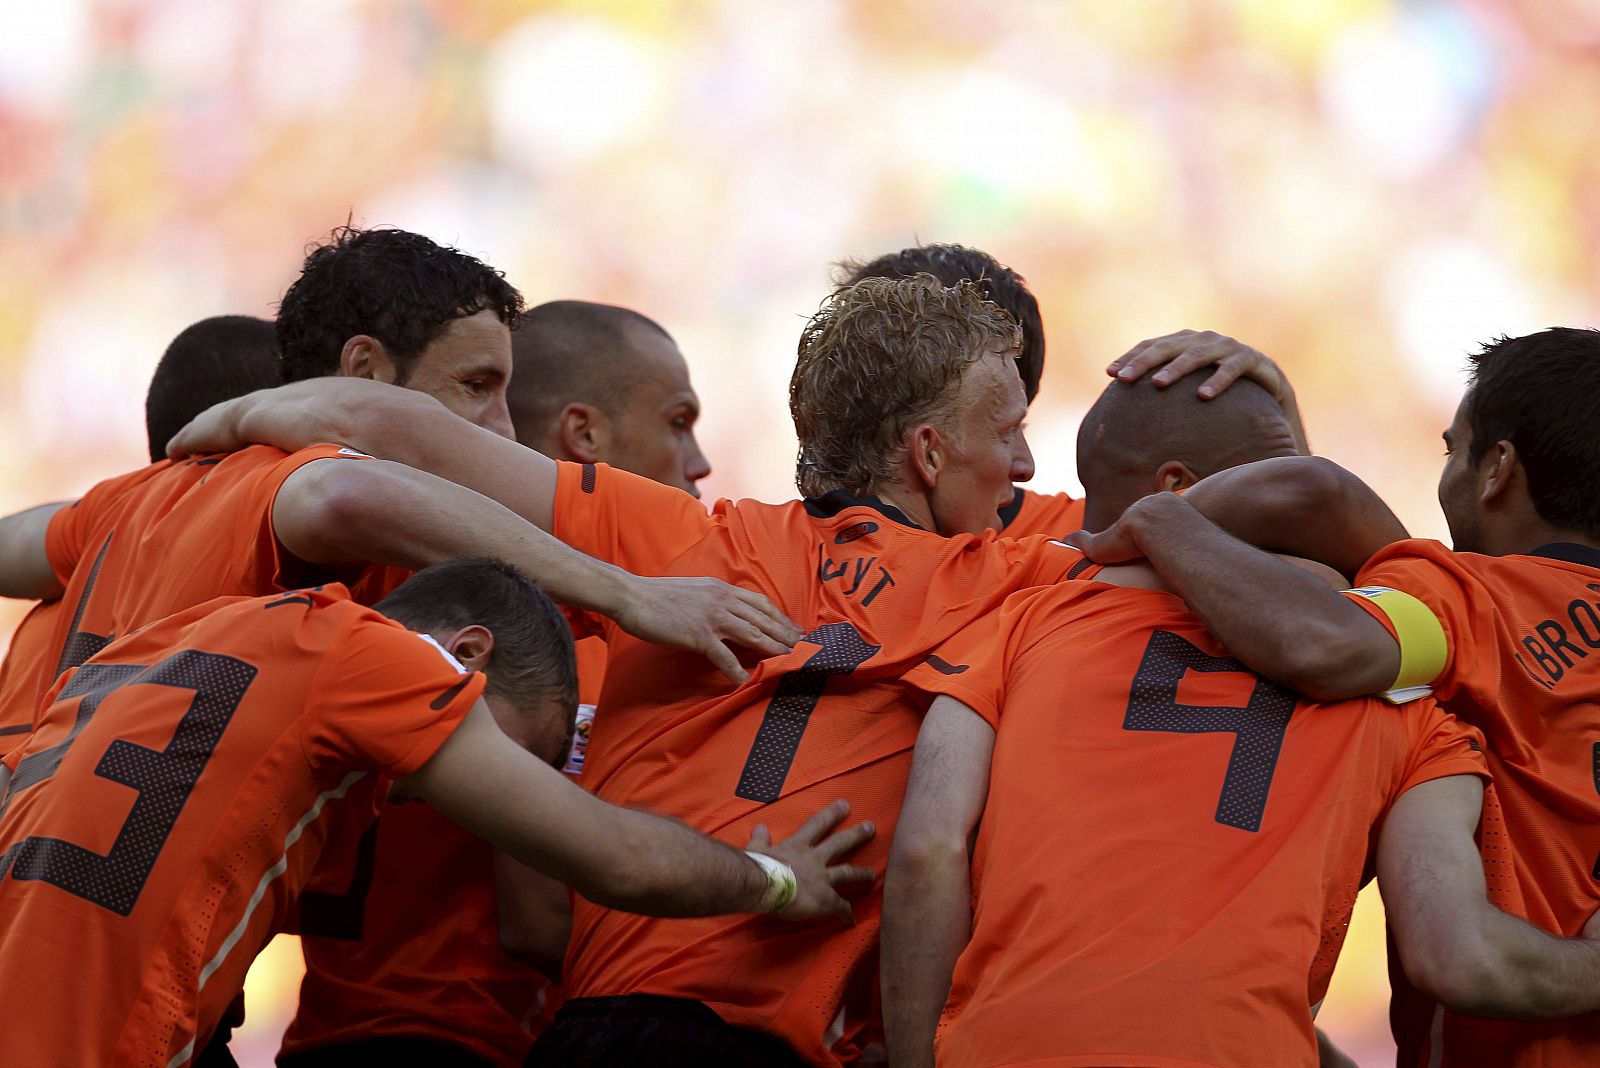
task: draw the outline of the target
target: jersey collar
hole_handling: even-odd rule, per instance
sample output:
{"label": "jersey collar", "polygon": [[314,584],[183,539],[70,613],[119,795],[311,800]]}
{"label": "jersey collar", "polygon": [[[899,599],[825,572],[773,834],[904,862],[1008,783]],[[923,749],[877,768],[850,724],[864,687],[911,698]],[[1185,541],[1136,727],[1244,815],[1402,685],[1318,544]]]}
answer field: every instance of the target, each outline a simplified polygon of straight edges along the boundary
{"label": "jersey collar", "polygon": [[1531,551],[1525,555],[1548,558],[1600,569],[1600,549],[1573,543],[1553,543],[1542,546]]}
{"label": "jersey collar", "polygon": [[999,510],[1000,528],[1005,529],[1015,520],[1023,505],[1025,498],[1025,490],[1018,485],[1014,490],[1013,500],[1007,505]]}
{"label": "jersey collar", "polygon": [[848,507],[865,507],[873,509],[892,521],[916,529],[923,529],[897,508],[884,502],[876,496],[858,497],[840,489],[819,496],[805,498],[803,502],[806,511],[812,516],[818,518],[832,518]]}

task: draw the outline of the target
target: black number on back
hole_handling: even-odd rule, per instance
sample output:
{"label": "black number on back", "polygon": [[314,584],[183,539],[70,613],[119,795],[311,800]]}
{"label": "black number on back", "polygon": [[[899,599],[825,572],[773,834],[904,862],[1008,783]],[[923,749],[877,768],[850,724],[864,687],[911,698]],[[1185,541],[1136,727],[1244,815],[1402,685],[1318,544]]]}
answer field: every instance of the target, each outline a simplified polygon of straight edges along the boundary
{"label": "black number on back", "polygon": [[181,811],[258,669],[233,657],[186,649],[151,667],[91,664],[81,666],[56,700],[82,697],[73,729],[64,743],[25,758],[16,769],[0,813],[19,792],[54,775],[69,749],[104,700],[126,685],[161,685],[196,692],[166,747],[159,751],[120,739],[111,741],[95,769],[96,776],[133,788],[138,794],[109,852],[103,855],[61,839],[33,835],[15,844],[0,859],[0,878],[43,881],[124,916],[132,911]]}
{"label": "black number on back", "polygon": [[1252,832],[1259,830],[1286,729],[1299,699],[1294,693],[1259,677],[1247,705],[1220,707],[1180,704],[1177,699],[1178,686],[1186,671],[1250,673],[1234,658],[1210,656],[1177,634],[1158,630],[1152,634],[1133,682],[1123,725],[1126,730],[1193,734],[1231,733],[1236,736],[1215,816],[1217,822]]}
{"label": "black number on back", "polygon": [[852,623],[842,622],[820,625],[801,640],[822,645],[801,667],[783,676],[767,709],[735,791],[738,797],[767,804],[778,799],[809,720],[831,676],[848,675],[882,649],[865,641]]}

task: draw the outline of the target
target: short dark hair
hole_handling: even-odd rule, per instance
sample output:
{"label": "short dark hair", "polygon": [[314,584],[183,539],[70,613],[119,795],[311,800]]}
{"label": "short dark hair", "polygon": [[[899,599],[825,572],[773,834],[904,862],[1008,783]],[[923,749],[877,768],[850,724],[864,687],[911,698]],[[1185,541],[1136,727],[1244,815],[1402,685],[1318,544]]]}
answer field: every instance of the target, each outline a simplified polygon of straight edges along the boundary
{"label": "short dark hair", "polygon": [[396,365],[401,384],[417,358],[450,322],[488,309],[510,328],[515,326],[523,305],[521,296],[499,271],[454,248],[440,245],[423,236],[398,229],[361,230],[346,225],[333,231],[331,239],[308,253],[301,275],[287,290],[278,309],[277,334],[286,383],[337,373],[344,343],[353,336],[366,334],[381,342]]}
{"label": "short dark hair", "polygon": [[632,331],[648,331],[672,340],[671,335],[656,321],[625,307],[579,300],[560,300],[543,303],[524,312],[512,337],[514,371],[506,398],[519,440],[531,445],[546,433],[557,414],[570,402],[593,404],[610,415],[616,414],[634,378],[626,364],[626,356],[633,348]]}
{"label": "short dark hair", "polygon": [[1045,362],[1045,337],[1038,303],[1021,275],[986,252],[957,244],[924,244],[881,256],[866,262],[846,260],[837,265],[842,273],[841,284],[848,285],[869,277],[911,278],[919,274],[931,274],[948,287],[967,280],[975,283],[982,297],[997,304],[1008,312],[1021,329],[1022,345],[1016,362],[1028,401],[1032,403],[1038,392]]}
{"label": "short dark hair", "polygon": [[513,566],[485,557],[461,557],[434,565],[419,571],[374,606],[375,610],[415,631],[455,630],[473,625],[484,626],[495,638],[485,670],[488,693],[504,697],[519,708],[531,709],[540,701],[555,698],[575,715],[577,699],[577,674],[571,634],[561,612],[535,582]]}
{"label": "short dark hair", "polygon": [[1556,327],[1525,336],[1492,340],[1472,357],[1467,414],[1471,432],[1468,460],[1474,467],[1497,441],[1510,441],[1527,473],[1530,497],[1540,517],[1554,526],[1600,539],[1600,342],[1600,330]]}
{"label": "short dark hair", "polygon": [[223,315],[200,320],[181,331],[168,346],[152,375],[145,403],[147,438],[152,463],[164,458],[168,441],[197,415],[214,404],[283,382],[272,321],[241,315]]}

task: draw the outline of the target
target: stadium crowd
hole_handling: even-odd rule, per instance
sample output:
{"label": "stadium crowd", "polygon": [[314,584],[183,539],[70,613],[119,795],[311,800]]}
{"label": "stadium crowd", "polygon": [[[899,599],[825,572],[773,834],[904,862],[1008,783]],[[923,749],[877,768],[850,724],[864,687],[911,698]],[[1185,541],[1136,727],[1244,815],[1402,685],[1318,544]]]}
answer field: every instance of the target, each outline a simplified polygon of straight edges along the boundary
{"label": "stadium crowd", "polygon": [[930,244],[839,267],[838,285],[802,330],[790,383],[799,499],[699,503],[698,405],[687,363],[667,329],[633,309],[568,299],[533,306],[494,268],[415,233],[342,228],[310,253],[271,322],[231,315],[197,322],[173,340],[148,388],[150,465],[0,521],[0,596],[35,600],[0,667],[0,1065],[227,1065],[248,964],[278,931],[301,935],[307,971],[279,1065],[1277,1066],[1349,1063],[1315,1025],[1360,886],[1376,877],[1389,916],[1393,1030],[1402,1068],[1600,1064],[1600,603],[1600,332],[1566,328],[1486,341],[1449,430],[1439,494],[1454,546],[1414,539],[1361,477],[1313,454],[1291,384],[1270,357],[1233,338],[1191,330],[1139,342],[1116,360],[1076,439],[1083,498],[1034,492],[1025,421],[1046,365],[1042,318],[1022,276],[981,250]]}

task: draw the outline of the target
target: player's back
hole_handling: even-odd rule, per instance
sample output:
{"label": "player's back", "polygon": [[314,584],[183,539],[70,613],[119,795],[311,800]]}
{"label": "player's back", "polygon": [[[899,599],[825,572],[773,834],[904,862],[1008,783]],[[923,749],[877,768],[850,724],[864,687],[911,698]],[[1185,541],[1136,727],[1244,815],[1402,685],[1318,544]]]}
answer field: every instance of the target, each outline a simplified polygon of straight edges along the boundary
{"label": "player's back", "polygon": [[[1373,557],[1360,573],[1361,588],[1351,597],[1372,611],[1374,587],[1399,589],[1423,601],[1445,629],[1448,659],[1433,689],[1445,708],[1483,731],[1516,885],[1514,901],[1498,901],[1549,932],[1574,937],[1600,905],[1600,747],[1600,551],[1580,545],[1550,545],[1526,554],[1497,557],[1451,551],[1433,541],[1398,542]],[[1396,1018],[1403,1056],[1426,1064],[1437,1032],[1445,1065],[1575,1066],[1600,1059],[1600,1014],[1547,1023],[1486,1021],[1423,1011]]]}
{"label": "player's back", "polygon": [[0,819],[0,999],[7,1006],[7,1025],[0,1029],[0,1064],[181,1064],[215,1027],[258,948],[277,930],[329,837],[368,823],[393,777],[415,769],[458,721],[482,685],[461,686],[461,669],[408,631],[351,602],[342,586],[265,598],[216,600],[147,627],[113,644],[62,680],[27,744],[6,759],[15,767]]}
{"label": "player's back", "polygon": [[[646,573],[713,576],[763,593],[809,633],[790,654],[748,664],[752,678],[736,688],[700,659],[639,642],[608,627],[611,658],[583,778],[605,800],[666,812],[740,847],[759,823],[782,835],[836,797],[850,800],[853,819],[872,820],[879,833],[857,862],[882,868],[926,701],[900,680],[942,640],[996,605],[1012,590],[1057,579],[1082,557],[1065,546],[964,535],[948,539],[909,524],[895,509],[840,494],[782,505],[720,502],[710,517],[688,496],[604,469],[585,473],[578,491],[572,464],[557,512],[557,534],[585,551]],[[577,900],[564,984],[570,998],[650,994],[703,1001],[730,1023],[777,1033],[812,1063],[832,1063],[827,1035],[852,972],[865,965],[876,938],[880,894],[876,889],[857,903],[854,927],[829,922],[797,926],[761,916],[663,921],[617,913]],[[650,516],[642,534],[627,527],[627,516]]]}
{"label": "player's back", "polygon": [[1317,1063],[1309,1006],[1323,996],[1382,813],[1405,788],[1430,778],[1482,770],[1471,734],[1426,699],[1398,709],[1370,699],[1315,706],[1249,672],[1224,652],[1180,601],[1166,594],[1076,582],[1014,597],[999,616],[991,654],[946,690],[999,719],[989,791],[973,857],[975,912],[972,939],[958,962],[938,1041],[942,1061],[962,1066],[1015,1064],[1280,1066]]}

